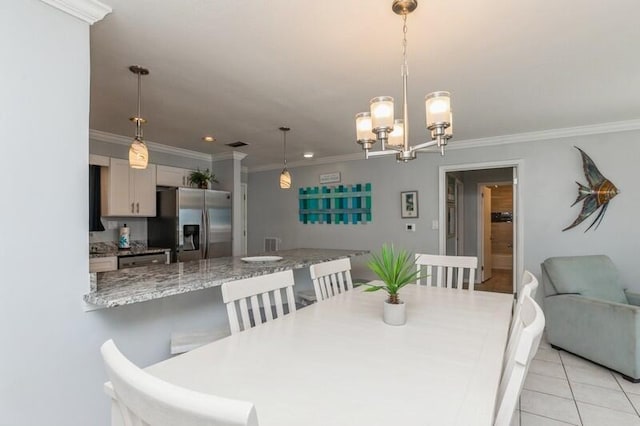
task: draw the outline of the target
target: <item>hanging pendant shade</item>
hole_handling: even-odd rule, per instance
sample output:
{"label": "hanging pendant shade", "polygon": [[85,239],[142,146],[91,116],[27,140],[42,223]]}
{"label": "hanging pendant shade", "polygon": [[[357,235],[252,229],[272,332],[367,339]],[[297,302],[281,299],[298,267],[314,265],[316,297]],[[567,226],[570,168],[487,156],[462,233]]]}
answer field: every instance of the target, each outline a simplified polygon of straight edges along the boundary
{"label": "hanging pendant shade", "polygon": [[129,149],[129,164],[131,168],[138,169],[146,169],[148,165],[148,149],[145,143],[141,139],[135,138]]}
{"label": "hanging pendant shade", "polygon": [[291,179],[291,175],[288,170],[285,168],[281,171],[279,182],[281,190],[282,189],[290,189],[291,187],[292,180]]}
{"label": "hanging pendant shade", "polygon": [[130,71],[137,75],[138,90],[137,95],[137,114],[135,117],[131,117],[130,120],[135,123],[136,127],[135,137],[130,147],[129,154],[129,164],[131,168],[138,169],[146,169],[148,165],[148,160],[149,156],[148,149],[143,139],[142,125],[146,123],[146,121],[141,115],[141,75],[149,75],[149,70],[138,66],[134,65],[129,67]]}
{"label": "hanging pendant shade", "polygon": [[279,181],[279,185],[281,189],[291,189],[292,180],[291,175],[286,166],[286,133],[291,129],[287,127],[281,127],[279,128],[283,133],[283,157],[284,167],[280,175]]}

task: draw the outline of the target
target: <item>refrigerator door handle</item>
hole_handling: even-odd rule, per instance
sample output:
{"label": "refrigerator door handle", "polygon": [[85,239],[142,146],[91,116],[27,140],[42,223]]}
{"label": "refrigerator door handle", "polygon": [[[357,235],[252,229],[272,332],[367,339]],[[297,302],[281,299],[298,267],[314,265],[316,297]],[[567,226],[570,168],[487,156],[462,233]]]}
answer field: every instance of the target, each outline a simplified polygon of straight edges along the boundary
{"label": "refrigerator door handle", "polygon": [[205,232],[205,254],[204,259],[208,258],[209,247],[210,227],[210,221],[209,212],[207,208],[205,206],[205,212],[204,210],[205,218],[205,227],[206,225]]}
{"label": "refrigerator door handle", "polygon": [[201,259],[206,259],[208,241],[207,240],[207,229],[206,231],[207,224],[206,215],[204,209],[202,212],[202,226],[200,232],[201,255]]}

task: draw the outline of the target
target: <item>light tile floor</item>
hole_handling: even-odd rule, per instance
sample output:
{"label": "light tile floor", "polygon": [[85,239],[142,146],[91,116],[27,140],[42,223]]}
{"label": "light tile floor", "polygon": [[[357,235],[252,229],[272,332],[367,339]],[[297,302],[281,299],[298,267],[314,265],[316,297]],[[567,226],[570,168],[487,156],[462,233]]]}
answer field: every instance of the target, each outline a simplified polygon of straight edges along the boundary
{"label": "light tile floor", "polygon": [[544,338],[529,370],[520,399],[519,408],[514,415],[512,426],[564,426],[568,425],[591,426],[640,426],[640,384],[634,384],[623,379],[619,374],[563,351],[554,350]]}

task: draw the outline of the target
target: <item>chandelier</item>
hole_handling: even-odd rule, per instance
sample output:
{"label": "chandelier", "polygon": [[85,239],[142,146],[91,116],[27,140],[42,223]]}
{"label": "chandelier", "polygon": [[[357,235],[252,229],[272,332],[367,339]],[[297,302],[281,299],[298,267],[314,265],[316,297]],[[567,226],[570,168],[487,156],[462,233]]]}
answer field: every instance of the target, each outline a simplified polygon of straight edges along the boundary
{"label": "chandelier", "polygon": [[[450,104],[450,93],[445,91],[439,91],[428,94],[425,98],[426,116],[426,127],[430,132],[431,140],[414,146],[410,146],[408,132],[409,127],[407,97],[407,78],[408,74],[407,55],[407,16],[417,8],[417,0],[393,0],[392,10],[403,18],[403,40],[402,45],[403,61],[401,69],[403,94],[402,113],[402,119],[394,119],[394,99],[389,96],[379,96],[370,100],[370,112],[361,112],[356,115],[356,123],[357,141],[365,152],[365,158],[376,156],[395,154],[398,161],[407,162],[416,158],[416,152],[428,148],[437,147],[439,152],[443,155],[446,144],[453,134],[452,129],[452,114]],[[380,150],[372,151],[373,145],[380,141]]]}
{"label": "chandelier", "polygon": [[138,83],[137,108],[137,114],[135,117],[131,117],[130,120],[135,123],[136,127],[135,137],[130,147],[129,154],[129,164],[131,168],[138,169],[146,169],[148,164],[148,150],[143,138],[142,125],[146,123],[145,119],[141,117],[141,75],[149,75],[149,70],[145,68],[135,65],[129,67],[130,71],[137,75]]}
{"label": "chandelier", "polygon": [[279,184],[281,189],[290,189],[292,182],[291,175],[287,168],[286,153],[286,133],[291,129],[287,127],[280,127],[279,130],[283,132],[283,158],[284,166],[279,179]]}

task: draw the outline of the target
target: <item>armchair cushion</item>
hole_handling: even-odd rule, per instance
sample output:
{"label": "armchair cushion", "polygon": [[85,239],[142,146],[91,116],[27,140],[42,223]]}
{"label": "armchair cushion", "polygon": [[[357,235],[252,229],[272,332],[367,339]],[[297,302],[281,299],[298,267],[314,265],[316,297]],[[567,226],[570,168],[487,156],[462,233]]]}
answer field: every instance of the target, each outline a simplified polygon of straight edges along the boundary
{"label": "armchair cushion", "polygon": [[590,255],[592,256],[555,257],[546,259],[543,264],[543,268],[547,275],[549,283],[557,294],[579,294],[586,297],[614,302],[627,304],[628,300],[622,287],[620,277],[615,266],[608,256],[601,255]]}

